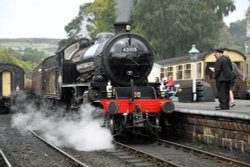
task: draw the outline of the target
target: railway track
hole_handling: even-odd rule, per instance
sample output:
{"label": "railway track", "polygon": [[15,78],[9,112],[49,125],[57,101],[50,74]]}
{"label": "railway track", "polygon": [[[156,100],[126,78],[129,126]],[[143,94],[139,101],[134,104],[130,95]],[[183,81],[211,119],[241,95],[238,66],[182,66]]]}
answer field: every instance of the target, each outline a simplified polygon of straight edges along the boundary
{"label": "railway track", "polygon": [[[27,135],[23,136],[18,134],[15,129],[8,129],[9,125],[7,119],[0,120],[2,127],[0,132],[3,134],[0,139],[6,143],[4,145],[0,145],[11,162],[12,166],[15,166],[20,163],[23,164],[18,166],[28,166],[26,164],[34,164],[34,162],[40,162],[34,158],[41,159],[42,163],[49,162],[46,164],[56,164],[59,166],[63,166],[61,161],[71,162],[64,166],[93,166],[99,167],[114,166],[146,166],[220,166],[234,166],[241,167],[250,166],[250,164],[241,162],[218,155],[212,154],[201,150],[176,143],[160,139],[155,142],[142,143],[145,138],[135,141],[135,139],[139,137],[132,138],[130,135],[131,143],[127,145],[118,142],[114,142],[116,149],[110,150],[104,153],[103,152],[105,151],[93,152],[90,159],[86,161],[86,157],[90,156],[85,153],[81,155],[83,152],[73,150],[71,153],[66,149],[60,151],[67,152],[66,155],[61,156],[57,156],[56,162],[53,161],[55,152],[49,147],[47,148],[42,142],[38,142],[37,138],[42,139],[37,133],[29,131],[35,136]],[[0,156],[0,166],[9,167],[3,157],[7,156]],[[109,165],[109,162],[119,158],[121,161],[116,161],[116,165]],[[192,164],[189,163],[193,157],[198,157],[196,162]],[[185,158],[182,154],[187,153],[186,157],[187,157],[185,162],[179,162]],[[63,156],[66,156],[70,154],[73,160],[70,160],[67,156],[64,160]],[[17,142],[15,147],[15,142],[14,138],[18,138]],[[174,156],[179,156],[178,160],[174,159]],[[76,157],[80,163],[74,162]],[[179,152],[177,153],[173,153],[175,149]],[[95,160],[99,158],[99,163]],[[128,141],[127,137],[124,141]],[[165,153],[169,151],[169,155]],[[88,164],[83,163],[81,162],[87,162]],[[8,147],[9,140],[11,140]],[[95,163],[91,163],[93,160]],[[1,155],[3,155],[1,150]],[[135,147],[135,143],[137,143]],[[118,157],[114,158],[114,156]]]}
{"label": "railway track", "polygon": [[71,155],[67,153],[61,149],[51,143],[50,143],[40,136],[35,132],[29,129],[30,132],[36,137],[42,141],[55,150],[63,155],[68,161],[69,162],[73,165],[71,166],[82,167],[89,167],[88,165],[78,160]]}
{"label": "railway track", "polygon": [[68,163],[69,162],[72,166],[83,167],[93,167],[91,166],[100,167],[108,167],[112,166],[127,167],[133,167],[128,164],[127,164],[123,161],[117,158],[114,158],[109,152],[107,155],[107,152],[103,150],[91,151],[81,151],[70,148],[59,148],[44,139],[38,134],[35,132],[31,130],[30,131],[34,136],[38,138],[51,147],[64,156]]}
{"label": "railway track", "polygon": [[[249,167],[250,164],[229,158],[219,155],[211,153],[189,146],[181,145],[181,144],[161,139],[150,140],[144,140],[136,138],[131,138],[131,140],[122,140],[124,139],[119,140],[121,143],[116,142],[116,147],[123,151],[129,153],[127,154],[142,158],[145,162],[149,162],[151,165],[148,166],[152,166],[195,166],[212,167],[216,166],[221,167],[225,167],[229,166],[236,167]],[[118,155],[123,153],[116,152]],[[126,160],[126,155],[125,158]]]}
{"label": "railway track", "polygon": [[157,139],[157,142],[161,144],[163,144],[168,147],[173,147],[177,149],[183,150],[183,151],[192,153],[192,154],[203,158],[206,159],[212,160],[222,164],[224,164],[228,166],[239,167],[249,167],[250,165],[250,164],[249,164],[232,159],[219,155],[211,153],[198,149],[184,145],[177,143],[161,139]]}
{"label": "railway track", "polygon": [[155,156],[139,150],[119,142],[115,141],[114,140],[115,147],[116,145],[116,150],[110,151],[110,153],[122,159],[130,164],[132,164],[136,166],[154,166],[171,167],[180,167],[180,166],[170,161],[159,158]]}
{"label": "railway track", "polygon": [[0,166],[3,167],[12,167],[11,163],[9,161],[2,150],[0,148]]}
{"label": "railway track", "polygon": [[[20,127],[22,131],[16,128],[11,127],[11,122],[12,114],[6,115],[0,115],[0,147],[4,153],[0,154],[0,166],[7,167],[8,163],[9,164],[14,167],[16,166],[21,167],[38,166],[55,167],[72,166],[64,156],[57,152],[53,149],[42,142],[30,132],[26,131],[25,127]],[[7,156],[9,163],[5,160]]]}

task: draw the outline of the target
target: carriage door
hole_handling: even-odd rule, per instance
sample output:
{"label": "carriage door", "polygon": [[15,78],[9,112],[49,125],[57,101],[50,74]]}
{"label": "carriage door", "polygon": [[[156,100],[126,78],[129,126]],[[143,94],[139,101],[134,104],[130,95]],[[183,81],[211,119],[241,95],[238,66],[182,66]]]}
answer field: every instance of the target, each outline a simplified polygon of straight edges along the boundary
{"label": "carriage door", "polygon": [[11,94],[11,73],[9,71],[5,71],[3,72],[2,73],[2,96],[10,96]]}

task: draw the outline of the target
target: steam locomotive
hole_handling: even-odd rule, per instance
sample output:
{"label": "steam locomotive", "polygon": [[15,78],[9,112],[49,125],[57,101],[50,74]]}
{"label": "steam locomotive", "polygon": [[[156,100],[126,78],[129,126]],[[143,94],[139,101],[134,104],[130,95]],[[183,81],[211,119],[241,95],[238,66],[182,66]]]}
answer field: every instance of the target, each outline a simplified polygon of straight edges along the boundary
{"label": "steam locomotive", "polygon": [[129,32],[130,24],[116,23],[116,34],[110,33],[99,33],[94,41],[84,38],[74,42],[60,50],[54,55],[44,60],[33,72],[32,85],[33,83],[33,92],[40,97],[47,98],[55,101],[59,100],[67,105],[69,109],[73,109],[78,108],[81,104],[90,103],[103,109],[105,120],[104,125],[110,129],[113,135],[117,135],[123,131],[128,131],[137,134],[147,132],[157,134],[161,131],[161,126],[160,122],[166,122],[167,115],[174,110],[174,105],[171,99],[164,99],[164,90],[159,88],[160,83],[150,83],[146,80],[153,66],[155,52],[147,41],[143,37]]}

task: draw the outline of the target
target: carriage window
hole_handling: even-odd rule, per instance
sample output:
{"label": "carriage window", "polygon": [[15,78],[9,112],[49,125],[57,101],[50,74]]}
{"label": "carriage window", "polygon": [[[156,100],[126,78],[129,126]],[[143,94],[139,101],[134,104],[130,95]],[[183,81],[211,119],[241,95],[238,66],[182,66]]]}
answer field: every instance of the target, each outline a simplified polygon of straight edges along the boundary
{"label": "carriage window", "polygon": [[178,65],[177,67],[176,65],[176,77],[177,81],[178,79],[182,79],[183,77],[183,70],[182,65]]}
{"label": "carriage window", "polygon": [[79,43],[76,43],[72,45],[65,49],[64,54],[65,61],[66,60],[70,60],[73,55],[79,48]]}
{"label": "carriage window", "polygon": [[191,77],[191,64],[185,64],[184,67],[184,79],[190,79]]}
{"label": "carriage window", "polygon": [[201,63],[199,63],[201,62],[197,63],[197,78],[201,78],[202,76],[202,72]]}
{"label": "carriage window", "polygon": [[214,68],[215,66],[215,62],[208,62],[205,64],[204,73],[204,77],[205,81],[209,80],[213,80],[214,76],[214,72],[211,71],[210,68]]}
{"label": "carriage window", "polygon": [[167,75],[165,76],[173,75],[173,67],[167,67],[167,70],[165,74]]}
{"label": "carriage window", "polygon": [[79,51],[74,54],[73,53],[72,59],[71,57],[72,62],[77,62],[84,58],[84,56],[88,48],[86,48],[79,50]]}
{"label": "carriage window", "polygon": [[234,62],[238,67],[242,73],[242,69],[243,63],[242,62]]}
{"label": "carriage window", "polygon": [[161,73],[164,73],[164,68],[161,68]]}
{"label": "carriage window", "polygon": [[163,78],[165,73],[165,68],[161,68],[161,70],[160,77]]}

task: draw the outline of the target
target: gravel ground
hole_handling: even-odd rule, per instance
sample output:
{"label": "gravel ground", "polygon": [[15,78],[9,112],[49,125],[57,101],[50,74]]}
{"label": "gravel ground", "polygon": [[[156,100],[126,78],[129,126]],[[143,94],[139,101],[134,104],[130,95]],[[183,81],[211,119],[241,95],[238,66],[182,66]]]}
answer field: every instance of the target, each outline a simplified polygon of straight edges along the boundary
{"label": "gravel ground", "polygon": [[[28,132],[22,133],[15,128],[11,128],[10,121],[11,123],[11,114],[6,115],[0,115],[0,148],[2,149],[9,160],[13,167],[38,167],[36,166],[43,167],[67,167],[72,166],[64,158],[60,153],[55,152],[55,151]],[[123,161],[105,151],[93,151],[91,152],[77,151],[70,149],[63,148],[67,153],[72,154],[76,158],[92,167],[130,167],[132,166],[127,164]]]}
{"label": "gravel ground", "polygon": [[194,156],[192,153],[186,152],[181,151],[183,150],[178,150],[174,148],[170,147],[169,148],[161,145],[151,144],[147,145],[129,145],[131,146],[138,149],[142,151],[153,155],[157,157],[171,161],[182,166],[193,166],[212,167],[216,166],[218,167],[222,167],[226,165],[221,164],[208,160],[202,158],[198,156]]}
{"label": "gravel ground", "polygon": [[132,167],[131,165],[127,164],[123,161],[118,158],[117,158],[113,156],[109,153],[105,151],[93,151],[89,152],[81,151],[77,151],[70,149],[62,149],[65,151],[69,153],[79,160],[83,161],[90,166],[97,167]]}
{"label": "gravel ground", "polygon": [[[45,144],[40,141],[28,132],[22,133],[18,130],[16,128],[12,128],[10,124],[12,115],[8,114],[6,115],[0,115],[0,147],[4,152],[7,157],[10,161],[13,166],[18,167],[31,167],[36,166],[43,167],[54,167],[58,166],[62,167],[71,166],[63,157],[61,154],[57,153],[52,149]],[[157,157],[170,160],[184,166],[202,166],[206,167],[211,166],[223,166],[223,165],[203,159],[199,157],[193,157],[191,153],[187,153],[177,150],[173,148],[169,148],[157,145],[150,141],[144,141],[144,139],[134,140],[136,139],[130,136],[130,145],[144,151],[157,156]],[[131,167],[123,161],[105,151],[94,151],[90,152],[78,151],[73,150],[64,148],[64,150],[73,155],[78,159],[82,161],[90,166],[101,167]],[[227,149],[220,148],[209,145],[200,144],[194,143],[187,141],[180,140],[179,143],[195,147],[206,151],[211,152],[225,156],[234,159],[248,163],[250,163],[250,155],[246,153],[244,154],[240,152],[236,151],[230,151]],[[127,136],[125,139],[128,140]]]}
{"label": "gravel ground", "polygon": [[[190,153],[188,152],[184,152],[171,147],[167,147],[160,145],[156,144],[154,141],[149,138],[135,137],[130,137],[130,140],[125,140],[125,138],[119,138],[119,141],[123,143],[127,144],[142,151],[152,154],[160,158],[170,160],[173,162],[182,166],[205,166],[203,167],[210,166],[223,166],[225,165],[219,163],[213,162],[210,161],[199,157],[200,156],[194,156]],[[219,148],[215,146],[202,144],[193,143],[190,141],[178,140],[172,139],[171,141],[186,145],[200,149],[209,152],[221,155],[230,158],[247,163],[249,163],[250,159],[250,158],[249,154],[240,152],[238,151],[230,151],[227,149]]]}
{"label": "gravel ground", "polygon": [[0,115],[0,148],[2,149],[6,156],[9,160],[13,167],[38,167],[36,166],[43,167],[56,167],[71,166],[68,162],[64,160],[64,158],[61,154],[57,153],[52,149],[50,148],[45,144],[40,141],[28,132],[22,133],[18,130],[15,128],[11,128],[11,127],[10,123],[12,114],[7,114],[9,115]]}
{"label": "gravel ground", "polygon": [[230,150],[227,148],[223,148],[211,145],[204,144],[200,143],[192,143],[191,141],[187,141],[179,140],[177,141],[172,139],[172,141],[189,146],[194,147],[198,149],[216,154],[229,158],[237,160],[242,162],[249,163],[250,165],[250,154],[248,153],[243,153],[240,151],[234,150]]}

